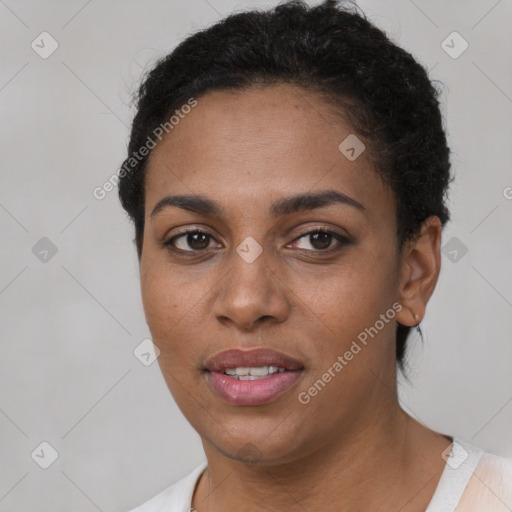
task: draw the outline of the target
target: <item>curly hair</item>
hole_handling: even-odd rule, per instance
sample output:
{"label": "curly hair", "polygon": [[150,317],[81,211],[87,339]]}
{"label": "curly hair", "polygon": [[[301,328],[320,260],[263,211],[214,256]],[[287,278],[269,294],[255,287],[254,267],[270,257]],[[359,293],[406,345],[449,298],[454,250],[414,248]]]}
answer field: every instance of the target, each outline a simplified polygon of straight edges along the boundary
{"label": "curly hair", "polygon": [[[316,92],[338,112],[347,117],[356,133],[364,139],[375,169],[394,194],[396,206],[397,240],[398,249],[417,235],[424,220],[431,215],[438,216],[443,226],[449,219],[446,199],[450,178],[449,150],[443,128],[438,98],[439,92],[430,81],[426,70],[406,51],[396,45],[352,3],[329,0],[313,7],[300,0],[290,0],[270,10],[255,10],[232,14],[210,27],[192,34],[180,43],[170,54],[160,59],[145,77],[138,91],[137,111],[133,121],[127,156],[119,176],[119,194],[122,205],[134,223],[136,245],[139,259],[142,253],[144,223],[145,169],[148,156],[139,157],[139,149],[145,145],[156,128],[164,123],[175,109],[212,90],[246,90],[257,85],[285,83]],[[397,323],[396,358],[399,366],[403,371],[406,342],[411,328]],[[126,172],[128,161],[132,168]]]}

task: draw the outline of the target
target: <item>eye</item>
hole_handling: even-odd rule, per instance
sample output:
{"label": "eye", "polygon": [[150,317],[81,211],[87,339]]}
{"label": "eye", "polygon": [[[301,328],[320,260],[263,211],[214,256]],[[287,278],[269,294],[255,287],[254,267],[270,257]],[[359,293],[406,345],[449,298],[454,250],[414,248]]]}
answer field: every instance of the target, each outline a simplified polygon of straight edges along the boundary
{"label": "eye", "polygon": [[197,229],[185,231],[172,237],[163,243],[168,248],[177,252],[191,252],[189,253],[204,251],[208,249],[211,249],[210,244],[214,239],[212,235],[205,231]]}
{"label": "eye", "polygon": [[336,250],[340,248],[340,246],[349,244],[350,240],[345,236],[330,230],[316,228],[318,229],[311,230],[303,234],[294,240],[293,244],[301,244],[304,246],[297,248],[309,251],[322,252],[331,252],[331,250]]}
{"label": "eye", "polygon": [[[291,243],[297,248],[306,251],[328,253],[338,250],[344,245],[351,243],[349,238],[336,232],[322,228],[317,228],[304,233],[297,238]],[[214,245],[210,244],[216,240],[208,231],[198,229],[184,231],[171,237],[162,244],[167,248],[176,253],[192,255],[210,250],[208,249],[218,248],[220,244]]]}

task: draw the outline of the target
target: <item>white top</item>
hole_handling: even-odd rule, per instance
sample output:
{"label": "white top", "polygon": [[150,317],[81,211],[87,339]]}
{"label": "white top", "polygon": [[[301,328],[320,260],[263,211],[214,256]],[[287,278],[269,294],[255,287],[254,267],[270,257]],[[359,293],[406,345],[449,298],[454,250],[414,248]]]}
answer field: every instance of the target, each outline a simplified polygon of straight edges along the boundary
{"label": "white top", "polygon": [[[450,454],[445,458],[446,462],[444,469],[435,492],[425,512],[512,512],[512,460],[488,453],[479,448],[453,437],[453,444]],[[183,479],[165,489],[148,501],[127,512],[193,512],[191,504],[193,493],[200,476],[207,467],[206,461],[197,467]]]}

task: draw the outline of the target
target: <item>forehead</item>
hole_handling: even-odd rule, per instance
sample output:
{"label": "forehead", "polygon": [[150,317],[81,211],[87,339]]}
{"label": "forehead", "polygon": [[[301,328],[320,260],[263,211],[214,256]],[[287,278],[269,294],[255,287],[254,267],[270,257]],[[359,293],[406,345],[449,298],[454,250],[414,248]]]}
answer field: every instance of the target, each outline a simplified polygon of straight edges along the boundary
{"label": "forehead", "polygon": [[[148,161],[146,181],[146,210],[150,211],[165,193],[182,194],[199,194],[217,198],[263,203],[281,195],[302,193],[317,189],[334,188],[364,203],[392,200],[391,196],[374,169],[367,150],[363,148],[349,123],[327,103],[314,93],[285,84],[251,88],[247,91],[212,91],[197,99],[197,104],[153,149]],[[354,153],[345,153],[353,145],[359,156],[349,159]]]}

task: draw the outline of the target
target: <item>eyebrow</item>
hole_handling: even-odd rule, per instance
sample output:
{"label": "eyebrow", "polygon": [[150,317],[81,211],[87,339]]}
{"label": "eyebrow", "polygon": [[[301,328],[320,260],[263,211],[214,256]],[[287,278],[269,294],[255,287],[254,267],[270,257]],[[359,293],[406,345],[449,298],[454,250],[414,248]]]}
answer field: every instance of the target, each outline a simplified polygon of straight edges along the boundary
{"label": "eyebrow", "polygon": [[[310,210],[334,204],[341,204],[351,206],[356,208],[363,212],[367,211],[365,207],[359,202],[352,198],[336,190],[329,189],[318,192],[308,193],[303,193],[277,200],[271,205],[270,210],[271,216],[275,218],[298,212]],[[196,213],[205,215],[222,216],[225,214],[224,209],[215,201],[200,195],[176,195],[165,197],[158,202],[149,216],[153,217],[167,207],[175,207]]]}

